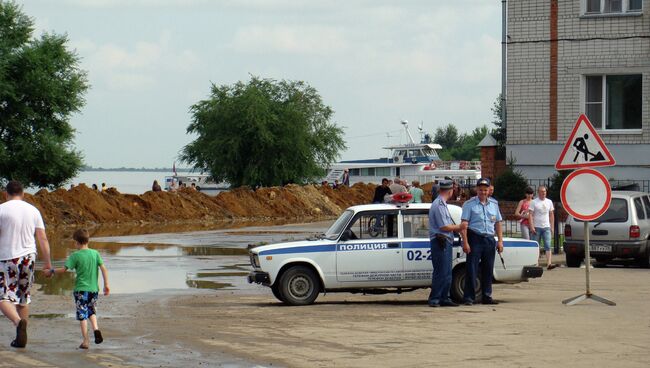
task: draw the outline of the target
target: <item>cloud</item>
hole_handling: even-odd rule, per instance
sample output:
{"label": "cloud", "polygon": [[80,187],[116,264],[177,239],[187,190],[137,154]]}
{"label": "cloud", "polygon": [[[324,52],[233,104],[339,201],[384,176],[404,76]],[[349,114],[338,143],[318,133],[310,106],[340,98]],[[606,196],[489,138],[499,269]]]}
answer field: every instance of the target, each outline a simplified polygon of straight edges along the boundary
{"label": "cloud", "polygon": [[327,55],[333,53],[340,53],[348,49],[349,45],[342,28],[328,26],[304,25],[289,26],[285,25],[263,26],[255,25],[241,28],[236,32],[231,45],[237,51],[249,53],[263,53],[274,52],[286,54],[321,55]]}
{"label": "cloud", "polygon": [[166,73],[187,73],[201,64],[200,58],[190,49],[175,50],[170,43],[170,35],[164,32],[159,40],[154,42],[139,41],[130,47],[126,47],[112,43],[97,44],[87,39],[78,40],[70,43],[82,57],[82,63],[91,73],[91,78],[95,75],[102,81],[107,83],[108,87],[115,90],[124,89],[133,90],[146,89],[154,86],[159,75]]}

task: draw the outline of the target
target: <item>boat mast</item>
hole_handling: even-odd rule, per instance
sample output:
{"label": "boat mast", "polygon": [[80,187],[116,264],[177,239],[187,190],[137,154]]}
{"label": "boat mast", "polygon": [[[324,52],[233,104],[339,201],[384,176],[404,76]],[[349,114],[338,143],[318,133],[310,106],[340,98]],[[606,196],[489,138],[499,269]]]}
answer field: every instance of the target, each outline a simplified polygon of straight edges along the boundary
{"label": "boat mast", "polygon": [[401,124],[405,126],[404,127],[410,142],[410,144],[415,144],[415,143],[411,134],[408,128],[408,122],[407,120],[403,120],[402,119]]}

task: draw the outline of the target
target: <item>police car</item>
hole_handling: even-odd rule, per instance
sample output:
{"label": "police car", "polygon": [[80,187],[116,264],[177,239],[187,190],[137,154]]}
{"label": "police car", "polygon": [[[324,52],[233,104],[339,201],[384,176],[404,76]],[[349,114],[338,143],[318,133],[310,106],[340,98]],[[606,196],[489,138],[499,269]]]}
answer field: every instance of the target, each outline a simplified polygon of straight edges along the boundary
{"label": "police car", "polygon": [[[307,240],[260,246],[250,249],[250,258],[253,270],[248,277],[249,282],[269,286],[277,299],[289,305],[308,305],[313,303],[321,292],[347,292],[373,294],[410,291],[431,286],[432,267],[428,228],[428,213],[431,203],[413,204],[379,204],[354,206],[347,209],[331,226],[325,233]],[[497,255],[493,275],[496,282],[514,283],[526,281],[530,278],[541,277],[543,269],[538,266],[539,248],[535,241],[504,237],[503,265]],[[453,272],[451,296],[457,302],[462,301],[465,273],[465,255],[457,237],[453,250]],[[453,221],[459,224],[462,210],[458,206],[448,205]],[[479,281],[476,289],[480,289]]]}

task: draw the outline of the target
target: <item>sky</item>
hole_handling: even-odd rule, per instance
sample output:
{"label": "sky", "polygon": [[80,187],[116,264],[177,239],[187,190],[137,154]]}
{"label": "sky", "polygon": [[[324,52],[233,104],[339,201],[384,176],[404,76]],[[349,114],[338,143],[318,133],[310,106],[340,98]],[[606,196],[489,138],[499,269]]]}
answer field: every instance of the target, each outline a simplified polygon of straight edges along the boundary
{"label": "sky", "polygon": [[47,31],[68,35],[68,46],[80,56],[82,69],[86,70],[91,87],[85,96],[86,103],[80,112],[71,117],[71,123],[76,130],[75,147],[83,153],[85,164],[97,167],[171,167],[182,148],[197,137],[185,133],[191,119],[189,106],[209,97],[211,84],[226,85],[249,80],[251,75],[278,80],[303,80],[319,91],[325,103],[336,111],[332,121],[343,128],[348,148],[341,155],[342,160],[385,157],[383,146],[407,141],[400,121],[408,119],[413,138],[418,139],[418,124],[428,133],[452,122],[463,133],[493,121],[491,108],[501,89],[501,0],[458,0],[450,2],[423,0],[324,0],[19,0],[24,12],[35,20],[36,37]]}

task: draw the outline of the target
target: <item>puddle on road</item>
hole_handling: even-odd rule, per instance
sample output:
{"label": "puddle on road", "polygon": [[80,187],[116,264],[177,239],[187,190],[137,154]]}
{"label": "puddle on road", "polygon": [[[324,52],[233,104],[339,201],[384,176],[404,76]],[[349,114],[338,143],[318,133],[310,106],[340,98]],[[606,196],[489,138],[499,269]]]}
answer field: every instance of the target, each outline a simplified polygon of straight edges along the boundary
{"label": "puddle on road", "polygon": [[[246,249],[235,248],[178,246],[146,244],[108,243],[91,243],[91,247],[99,251],[109,271],[109,279],[112,293],[124,293],[128,294],[152,292],[156,290],[197,288],[198,289],[241,289],[250,288],[246,280],[250,267]],[[73,272],[59,274],[52,278],[46,278],[41,270],[36,270],[35,279],[41,292],[52,295],[70,295],[74,288],[75,277]],[[71,254],[76,249],[67,249],[66,255],[55,258],[52,264],[56,267],[63,267],[67,255]],[[104,284],[100,277],[100,287]]]}
{"label": "puddle on road", "polygon": [[[311,234],[324,232],[331,222],[274,226],[260,226],[226,229],[215,226],[203,231],[177,232],[197,229],[165,228],[160,230],[169,232],[165,233],[147,234],[151,229],[144,227],[112,229],[95,229],[91,235],[90,247],[99,251],[109,271],[109,279],[112,293],[121,294],[130,294],[194,288],[199,289],[224,289],[242,291],[260,290],[261,286],[248,284],[246,277],[250,269],[247,248],[248,244],[262,242],[270,243],[292,239],[304,239]],[[35,277],[40,291],[46,294],[69,295],[74,288],[75,280],[74,273],[59,274],[52,278],[47,278],[38,270]],[[76,250],[69,233],[52,234],[51,251],[54,267],[62,267],[66,258]],[[110,234],[120,234],[120,236],[109,237]],[[100,287],[104,283],[100,279]]]}

